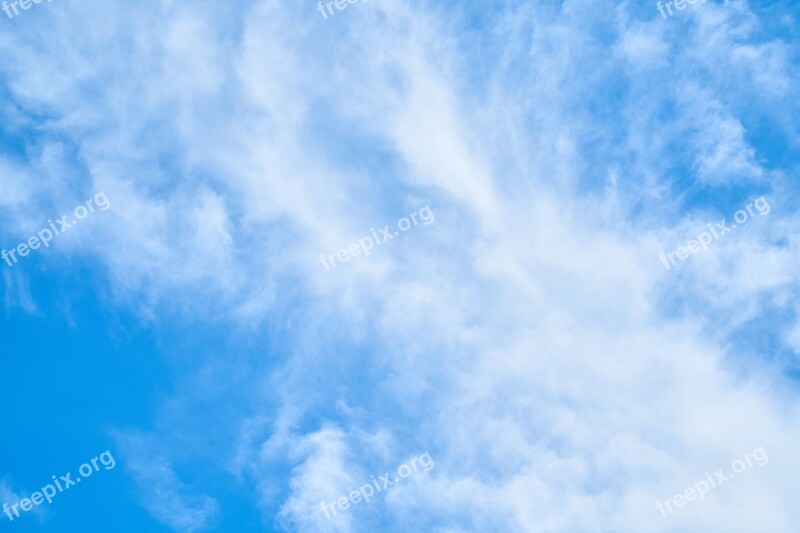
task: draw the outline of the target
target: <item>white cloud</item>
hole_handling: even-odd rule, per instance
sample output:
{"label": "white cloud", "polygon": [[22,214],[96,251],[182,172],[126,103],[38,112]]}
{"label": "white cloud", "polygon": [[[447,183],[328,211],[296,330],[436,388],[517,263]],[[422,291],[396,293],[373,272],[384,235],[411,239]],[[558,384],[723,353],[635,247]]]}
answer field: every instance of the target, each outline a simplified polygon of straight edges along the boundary
{"label": "white cloud", "polygon": [[[115,18],[114,42],[128,43],[124,66],[107,50],[96,68],[78,46],[70,49],[62,67],[26,48],[7,72],[13,92],[32,109],[58,110],[62,117],[52,128],[86,138],[76,142],[93,185],[109,194],[113,209],[70,249],[92,251],[109,268],[111,285],[122,298],[147,296],[143,309],[152,313],[179,298],[182,311],[206,317],[205,301],[247,324],[266,320],[282,341],[262,367],[232,353],[231,368],[212,369],[196,386],[239,387],[217,377],[235,371],[252,377],[240,415],[241,438],[217,456],[237,458],[232,470],[257,490],[262,511],[290,531],[356,531],[371,519],[390,529],[417,523],[440,530],[632,531],[789,530],[800,517],[787,500],[800,470],[795,394],[772,368],[743,373],[730,356],[729,333],[765,309],[757,297],[778,297],[797,285],[796,247],[774,244],[797,233],[798,222],[779,211],[676,272],[665,272],[656,257],[665,245],[703,221],[693,215],[677,224],[670,212],[684,200],[670,196],[670,165],[685,165],[690,186],[747,185],[766,176],[738,106],[743,94],[774,81],[769,97],[780,98],[794,84],[779,45],[721,53],[749,33],[750,16],[728,22],[720,7],[707,6],[684,42],[710,37],[689,67],[662,59],[669,41],[651,28],[589,2],[566,2],[563,10],[513,8],[498,20],[479,62],[459,48],[473,38],[422,6],[372,4],[325,22],[311,7],[262,2],[247,10],[239,41],[217,33],[212,8],[195,12],[164,2],[170,18],[147,30],[157,13],[130,24]],[[220,513],[216,500],[189,488],[169,463],[174,452],[154,453],[151,441],[128,436],[129,467],[148,512],[174,529],[201,530]],[[430,450],[438,465],[427,479],[404,486],[363,512],[326,520],[318,505],[355,487],[369,466],[419,449]],[[327,274],[316,257],[351,241],[407,204],[432,206],[437,224]],[[655,508],[655,499],[669,497],[757,445],[768,451],[771,463],[665,520]],[[731,62],[739,66],[736,80],[754,79],[733,97],[718,90]],[[98,86],[107,107],[79,89],[101,70],[116,82]],[[619,24],[617,43],[593,37],[592,19]],[[93,28],[85,46],[108,44],[112,34]],[[192,401],[181,396],[163,410],[191,413]],[[185,439],[168,428],[152,442]],[[61,33],[75,28],[66,18],[55,23]],[[629,91],[629,99],[614,106],[617,91]],[[607,194],[609,168],[614,169],[613,194]],[[16,202],[28,201],[24,187],[15,193]],[[637,84],[631,74],[655,78]],[[664,161],[677,152],[685,161]]]}
{"label": "white cloud", "polygon": [[209,527],[219,512],[219,505],[214,498],[198,492],[181,481],[172,466],[162,453],[154,451],[154,443],[152,438],[131,433],[124,434],[120,433],[117,440],[122,447],[125,467],[135,481],[142,504],[155,519],[176,531],[187,532],[201,531]]}

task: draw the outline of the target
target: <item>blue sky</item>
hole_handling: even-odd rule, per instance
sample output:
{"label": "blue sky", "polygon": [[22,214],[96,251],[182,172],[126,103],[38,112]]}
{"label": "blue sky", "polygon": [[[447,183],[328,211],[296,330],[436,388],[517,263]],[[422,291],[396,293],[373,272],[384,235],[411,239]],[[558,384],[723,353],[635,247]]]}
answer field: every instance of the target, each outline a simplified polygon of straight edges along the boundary
{"label": "blue sky", "polygon": [[[115,462],[12,521],[0,513],[0,531],[354,532],[383,531],[621,532],[796,531],[800,433],[800,287],[798,3],[700,0],[664,19],[651,1],[356,2],[324,19],[314,2],[56,0],[32,5],[10,18],[0,11],[0,242],[5,253],[94,200],[84,218],[10,265],[1,260],[3,363],[0,381],[5,416],[0,447],[0,504],[15,504],[108,450]],[[436,465],[328,518],[320,507],[427,453]],[[666,516],[657,506],[758,448],[770,458]],[[326,271],[320,259],[426,208],[434,217]],[[703,231],[749,205],[764,206],[704,250],[680,256]],[[660,258],[672,252],[675,264],[667,269]]]}

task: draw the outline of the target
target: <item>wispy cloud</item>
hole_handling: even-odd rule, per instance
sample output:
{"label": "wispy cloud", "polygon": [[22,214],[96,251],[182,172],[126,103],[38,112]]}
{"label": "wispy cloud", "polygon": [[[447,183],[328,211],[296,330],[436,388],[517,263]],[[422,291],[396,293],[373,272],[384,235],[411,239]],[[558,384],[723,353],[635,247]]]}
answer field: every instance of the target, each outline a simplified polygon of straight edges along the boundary
{"label": "wispy cloud", "polygon": [[125,459],[125,466],[136,484],[142,504],[155,519],[176,531],[184,531],[188,532],[201,531],[209,527],[220,511],[217,501],[196,488],[188,486],[180,480],[169,460],[157,451],[157,444],[150,437],[128,433],[120,435],[119,440]]}
{"label": "wispy cloud", "polygon": [[[327,20],[308,5],[275,2],[94,4],[76,0],[22,17],[0,34],[1,73],[14,103],[0,108],[13,126],[21,150],[0,161],[2,236],[14,243],[40,212],[103,189],[115,207],[47,257],[90,257],[101,267],[97,284],[109,309],[130,311],[157,335],[164,376],[149,393],[153,419],[119,434],[120,459],[149,515],[177,531],[200,531],[228,519],[219,472],[230,473],[264,526],[287,531],[449,530],[570,531],[697,531],[746,529],[790,532],[800,513],[787,501],[800,471],[797,422],[798,289],[797,134],[796,12],[787,7],[769,19],[760,7],[741,1],[709,4],[664,21],[653,5],[510,1],[498,6],[371,1]],[[436,469],[374,502],[327,520],[318,507],[384,466],[399,464],[421,449],[436,457]],[[667,518],[652,502],[756,445],[770,451],[770,466]],[[671,272],[655,259],[692,231],[765,194],[773,211]],[[329,273],[320,268],[319,253],[355,241],[378,223],[432,205],[437,224]],[[4,274],[6,308],[38,309],[27,278]]]}

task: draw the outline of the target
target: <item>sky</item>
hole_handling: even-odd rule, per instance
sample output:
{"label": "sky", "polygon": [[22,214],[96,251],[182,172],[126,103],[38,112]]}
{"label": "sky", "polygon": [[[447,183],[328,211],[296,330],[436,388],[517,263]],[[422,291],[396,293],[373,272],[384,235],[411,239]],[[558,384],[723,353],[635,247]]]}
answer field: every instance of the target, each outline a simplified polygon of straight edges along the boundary
{"label": "sky", "polygon": [[578,0],[474,1],[358,0],[326,6],[312,1],[23,0],[0,10],[0,334],[2,425],[0,436],[0,532],[638,532],[797,532],[800,430],[800,106],[800,4],[789,0],[607,1]]}

